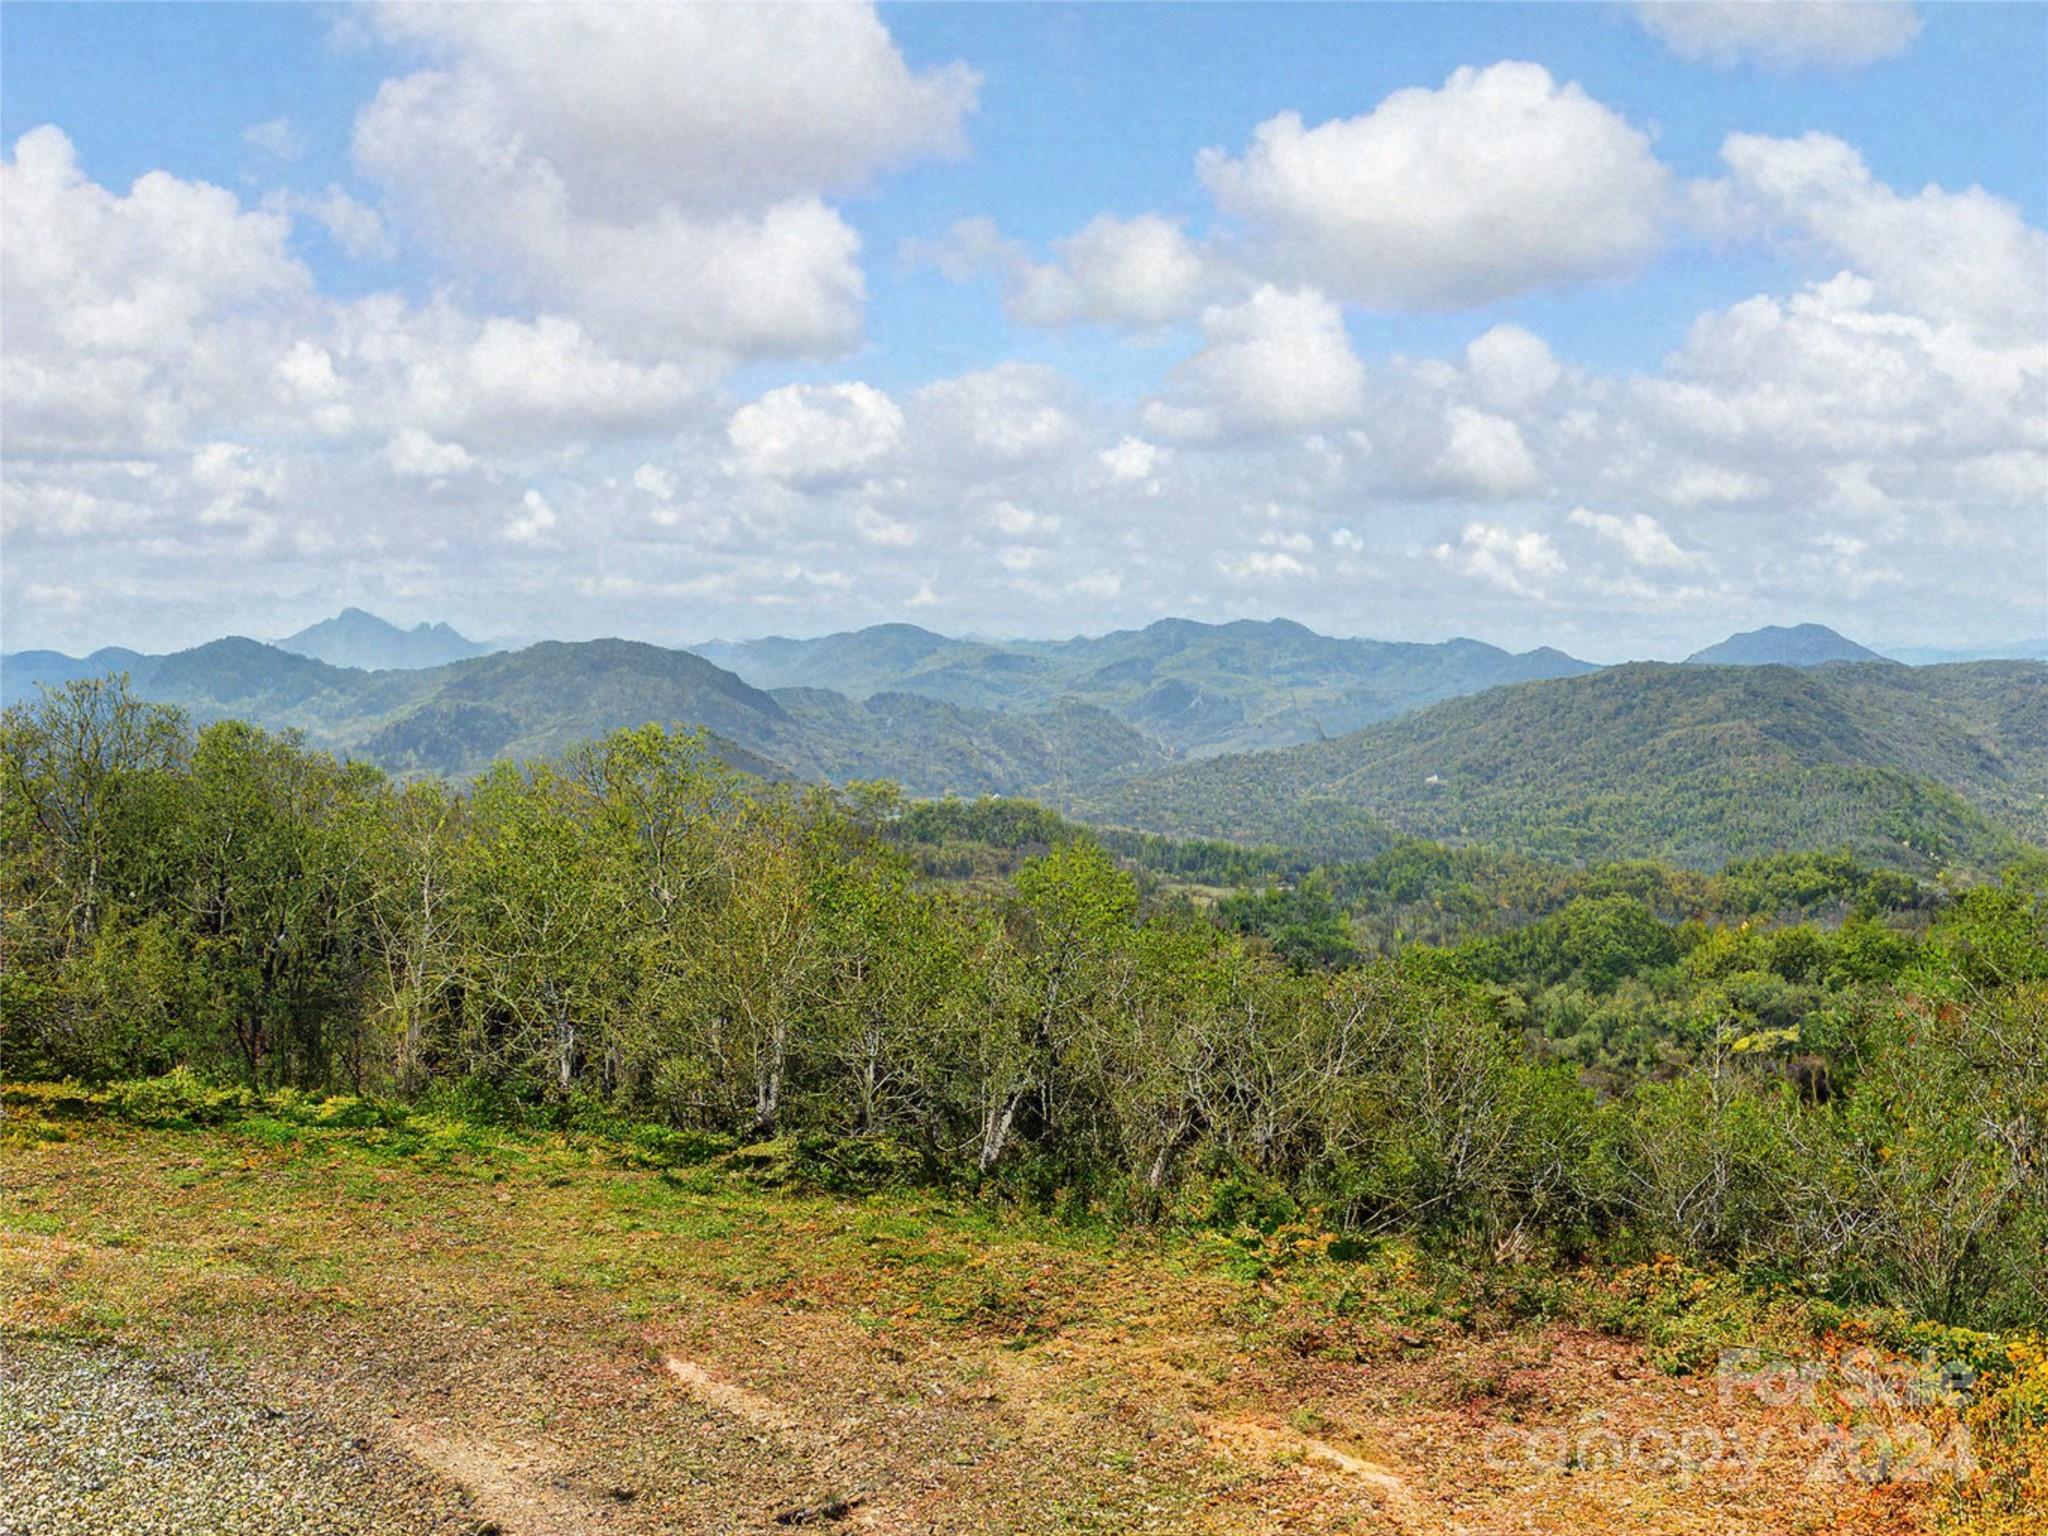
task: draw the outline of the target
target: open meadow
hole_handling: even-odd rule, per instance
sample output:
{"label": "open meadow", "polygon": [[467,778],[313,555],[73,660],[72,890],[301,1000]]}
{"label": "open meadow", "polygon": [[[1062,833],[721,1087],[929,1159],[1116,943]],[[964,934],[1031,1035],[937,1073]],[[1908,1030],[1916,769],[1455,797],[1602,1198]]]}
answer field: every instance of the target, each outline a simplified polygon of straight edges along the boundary
{"label": "open meadow", "polygon": [[[829,1193],[833,1170],[785,1144],[693,1166],[664,1166],[631,1141],[507,1130],[292,1096],[227,1116],[175,1088],[110,1106],[73,1090],[11,1089],[0,1181],[0,1530],[14,1533],[241,1532],[747,1532],[799,1527],[917,1533],[1014,1531],[1863,1533],[2039,1530],[2039,1513],[1985,1514],[1986,1472],[1955,1480],[1963,1398],[1925,1397],[1914,1336],[1764,1301],[1667,1262],[1607,1275],[1455,1274],[1400,1242],[1348,1247],[1301,1225],[1241,1225],[1134,1238],[940,1195]],[[1806,1367],[1812,1391],[1788,1391],[1742,1348]],[[2002,1442],[1974,1459],[2009,1471]]]}

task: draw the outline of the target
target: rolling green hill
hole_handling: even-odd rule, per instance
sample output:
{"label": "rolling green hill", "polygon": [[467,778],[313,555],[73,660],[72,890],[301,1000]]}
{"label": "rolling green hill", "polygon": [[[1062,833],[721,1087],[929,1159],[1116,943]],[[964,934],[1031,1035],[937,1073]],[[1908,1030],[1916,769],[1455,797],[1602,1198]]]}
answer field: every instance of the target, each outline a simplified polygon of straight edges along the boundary
{"label": "rolling green hill", "polygon": [[1879,663],[1811,669],[1635,664],[1458,699],[1327,742],[1179,765],[1073,802],[1091,818],[1147,831],[1287,843],[1337,852],[1370,852],[1393,833],[1500,846],[1568,860],[1651,855],[1702,867],[1785,848],[1847,846],[1863,858],[1926,871],[1955,862],[1986,868],[2024,841],[2048,845],[2048,666],[1993,662],[1921,669]]}
{"label": "rolling green hill", "polygon": [[904,694],[879,694],[857,701],[819,689],[760,690],[698,655],[629,641],[550,642],[422,670],[363,671],[339,668],[244,638],[230,638],[163,658],[135,686],[147,698],[178,705],[201,721],[230,716],[304,732],[310,742],[406,774],[467,775],[499,759],[549,757],[582,740],[650,721],[705,729],[732,764],[767,777],[818,780],[892,778],[916,795],[1034,793],[1059,798],[1165,765],[1171,757],[1158,743],[1107,712],[1069,699],[1042,710],[1006,715]]}
{"label": "rolling green hill", "polygon": [[891,624],[817,638],[708,643],[693,649],[760,687],[826,687],[856,699],[882,692],[910,693],[986,710],[1038,710],[1069,697],[1110,711],[1181,752],[1195,756],[1287,745],[1334,735],[1438,701],[1515,681],[1580,674],[1593,668],[1549,647],[1518,655],[1472,640],[1419,644],[1331,638],[1285,620],[1207,624],[1169,618],[1136,630],[1050,642],[993,643],[950,639],[911,625]]}

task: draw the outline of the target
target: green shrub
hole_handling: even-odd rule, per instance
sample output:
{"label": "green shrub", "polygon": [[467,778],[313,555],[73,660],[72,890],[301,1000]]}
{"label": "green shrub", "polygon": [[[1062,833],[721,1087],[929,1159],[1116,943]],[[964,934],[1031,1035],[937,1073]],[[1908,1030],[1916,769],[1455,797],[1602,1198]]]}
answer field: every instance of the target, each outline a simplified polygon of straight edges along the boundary
{"label": "green shrub", "polygon": [[216,1126],[243,1117],[259,1107],[259,1097],[241,1085],[216,1086],[185,1067],[179,1067],[160,1077],[113,1082],[105,1089],[105,1101],[118,1117],[146,1126]]}

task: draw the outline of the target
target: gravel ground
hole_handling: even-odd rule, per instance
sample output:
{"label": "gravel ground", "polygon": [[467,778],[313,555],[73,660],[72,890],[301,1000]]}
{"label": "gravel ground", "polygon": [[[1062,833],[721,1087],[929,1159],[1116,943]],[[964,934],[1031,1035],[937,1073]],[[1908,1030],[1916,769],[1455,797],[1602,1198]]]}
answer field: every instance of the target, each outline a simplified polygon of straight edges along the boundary
{"label": "gravel ground", "polygon": [[148,1358],[120,1349],[0,1336],[0,1536],[356,1536],[456,1536],[485,1530],[459,1490],[433,1479],[404,1457],[335,1426],[301,1405],[268,1399],[256,1384],[198,1352]]}

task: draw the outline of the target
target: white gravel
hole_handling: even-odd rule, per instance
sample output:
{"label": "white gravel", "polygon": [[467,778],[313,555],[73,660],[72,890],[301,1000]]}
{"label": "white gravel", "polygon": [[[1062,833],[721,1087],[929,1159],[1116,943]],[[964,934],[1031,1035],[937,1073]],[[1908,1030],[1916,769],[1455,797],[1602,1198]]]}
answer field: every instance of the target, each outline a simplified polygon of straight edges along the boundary
{"label": "white gravel", "polygon": [[495,1529],[468,1509],[466,1496],[387,1447],[337,1426],[302,1405],[268,1399],[256,1384],[196,1352],[149,1358],[121,1349],[0,1335],[0,1536],[414,1536],[469,1536]]}

